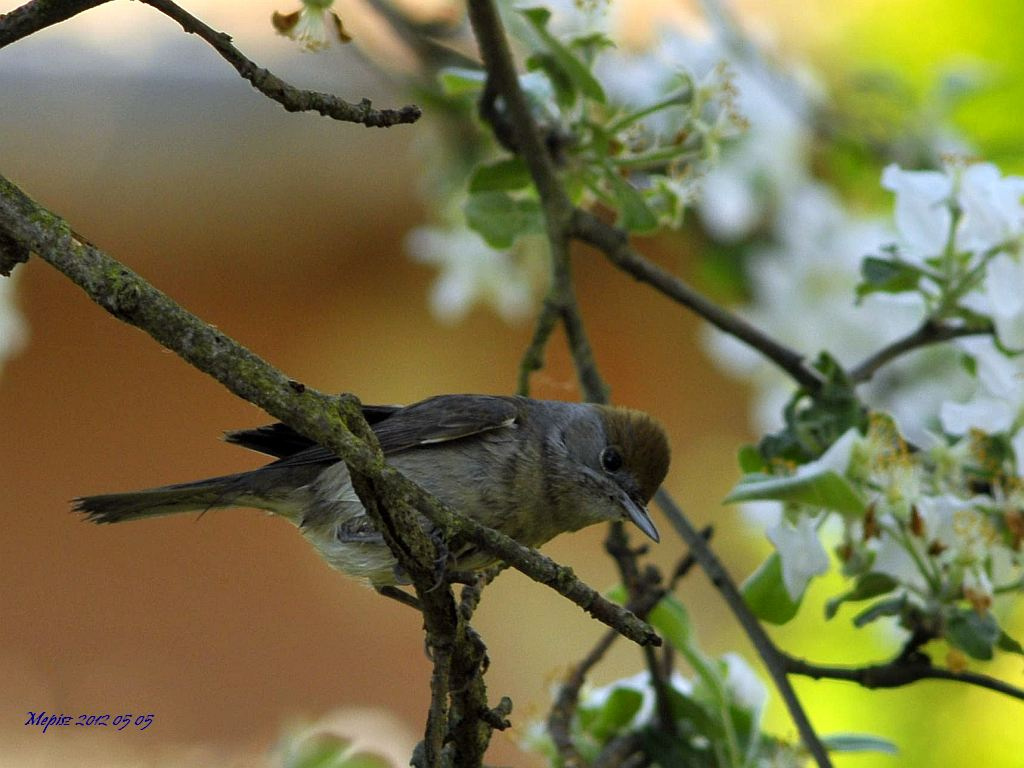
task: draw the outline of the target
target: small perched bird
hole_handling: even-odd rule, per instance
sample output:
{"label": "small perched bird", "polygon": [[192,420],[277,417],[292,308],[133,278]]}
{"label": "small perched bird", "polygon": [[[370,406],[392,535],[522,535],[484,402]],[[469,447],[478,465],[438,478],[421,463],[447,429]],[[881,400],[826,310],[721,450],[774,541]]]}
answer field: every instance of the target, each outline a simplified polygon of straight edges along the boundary
{"label": "small perched bird", "polygon": [[[527,546],[537,547],[563,532],[574,531],[595,523],[629,519],[656,542],[659,536],[645,506],[667,474],[670,452],[664,431],[650,416],[638,411],[600,405],[485,395],[441,395],[407,406],[363,406],[363,414],[377,436],[388,463],[457,512],[500,531]],[[111,523],[221,507],[249,507],[267,510],[292,521],[332,567],[378,588],[408,582],[353,489],[347,467],[335,454],[279,423],[225,434],[227,441],[276,457],[276,461],[252,471],[133,492],[82,497],[74,500],[74,508],[95,523]],[[472,570],[492,564],[494,559],[476,551],[450,552],[452,570]]]}

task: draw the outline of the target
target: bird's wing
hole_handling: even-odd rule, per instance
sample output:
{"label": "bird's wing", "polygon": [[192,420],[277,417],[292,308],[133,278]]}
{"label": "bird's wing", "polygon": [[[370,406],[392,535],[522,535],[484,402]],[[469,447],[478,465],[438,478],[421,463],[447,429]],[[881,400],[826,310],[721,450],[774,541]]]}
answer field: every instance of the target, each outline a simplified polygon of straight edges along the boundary
{"label": "bird's wing", "polygon": [[[363,413],[376,435],[385,454],[391,454],[417,447],[442,443],[509,426],[515,422],[518,411],[513,398],[481,395],[441,395],[405,407],[385,406],[363,406]],[[278,423],[258,428],[231,432],[225,435],[227,441],[279,458],[272,466],[294,466],[338,461],[336,455],[299,434],[284,424]]]}
{"label": "bird's wing", "polygon": [[416,447],[447,442],[510,426],[515,422],[518,412],[515,400],[507,397],[479,395],[443,395],[430,398],[401,409],[373,426],[384,453],[390,454]]}
{"label": "bird's wing", "polygon": [[[224,441],[281,459],[290,457],[315,447],[316,444],[284,423],[275,423],[254,428],[229,431],[224,434]],[[367,422],[372,425],[380,422],[400,410],[402,406],[369,406],[363,405],[362,413]]]}

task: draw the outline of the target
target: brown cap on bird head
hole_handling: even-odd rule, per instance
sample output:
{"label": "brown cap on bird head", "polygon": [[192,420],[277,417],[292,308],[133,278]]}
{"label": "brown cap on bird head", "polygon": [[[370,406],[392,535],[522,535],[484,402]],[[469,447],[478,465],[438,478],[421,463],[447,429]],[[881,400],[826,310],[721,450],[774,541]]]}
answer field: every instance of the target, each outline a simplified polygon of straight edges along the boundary
{"label": "brown cap on bird head", "polygon": [[657,542],[659,537],[644,508],[666,477],[670,461],[670,449],[666,434],[661,426],[646,413],[626,408],[607,406],[598,406],[601,410],[609,449],[616,449],[621,459],[621,469],[630,476],[635,487],[630,489],[629,498],[640,508],[628,510],[630,518],[649,536]]}

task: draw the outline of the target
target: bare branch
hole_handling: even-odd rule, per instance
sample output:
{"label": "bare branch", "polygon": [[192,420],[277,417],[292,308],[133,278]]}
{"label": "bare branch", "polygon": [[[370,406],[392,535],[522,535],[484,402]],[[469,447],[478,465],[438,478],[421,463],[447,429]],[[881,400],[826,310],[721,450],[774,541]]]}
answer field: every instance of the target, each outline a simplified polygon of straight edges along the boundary
{"label": "bare branch", "polygon": [[523,396],[528,396],[530,389],[529,381],[532,374],[542,369],[544,364],[544,351],[559,317],[558,308],[550,298],[546,298],[536,321],[534,333],[529,346],[523,354],[520,364],[517,385],[517,393]]}
{"label": "bare branch", "polygon": [[597,248],[615,265],[635,278],[652,286],[669,298],[686,307],[718,328],[751,346],[789,375],[795,382],[813,395],[819,391],[823,382],[819,374],[805,364],[803,355],[785,346],[739,316],[730,312],[696,291],[682,280],[649,261],[631,247],[626,233],[604,222],[589,212],[577,209],[573,216],[573,235]]}
{"label": "bare branch", "polygon": [[835,666],[814,664],[779,652],[788,673],[806,676],[817,680],[826,679],[853,682],[867,689],[894,688],[929,679],[955,681],[991,690],[1024,701],[1024,689],[1009,684],[1001,680],[982,674],[969,671],[957,672],[949,669],[933,666],[926,656],[918,653],[913,660],[903,661],[898,659],[888,663],[861,667]]}
{"label": "bare branch", "polygon": [[[598,664],[619,636],[613,630],[603,635],[587,655],[572,669],[560,686],[547,721],[549,732],[556,749],[566,768],[583,765],[583,761],[571,738],[571,723],[579,702],[579,693],[591,669]],[[656,584],[648,583],[646,589],[640,590],[629,600],[627,607],[639,617],[645,618],[667,592]],[[628,542],[615,533],[616,527],[612,526],[605,546],[620,565],[620,570],[635,569],[636,551],[628,549]],[[696,560],[692,552],[688,552],[675,568],[669,583],[669,591],[690,571]],[[623,745],[617,744],[614,748],[610,743],[598,758],[595,764],[615,765],[613,755]],[[710,526],[701,531],[701,536],[707,541],[713,532]]]}
{"label": "bare branch", "polygon": [[658,504],[673,526],[690,548],[692,553],[740,623],[756,650],[784,701],[797,728],[803,743],[820,768],[833,765],[824,747],[814,730],[788,678],[785,658],[748,607],[743,597],[721,562],[699,532],[690,522],[665,490],[660,488],[655,497]]}
{"label": "bare branch", "polygon": [[[396,109],[374,109],[370,100],[364,98],[356,105],[333,95],[296,88],[250,60],[233,45],[229,35],[217,31],[169,0],[141,0],[179,23],[186,32],[196,34],[210,45],[262,94],[279,103],[288,111],[313,111],[336,120],[358,123],[370,127],[387,127],[415,122],[421,115],[421,109],[413,104]],[[108,0],[32,0],[24,5],[0,17],[0,49],[6,45],[103,3]]]}
{"label": "bare branch", "polygon": [[573,207],[563,187],[537,126],[532,117],[527,101],[518,81],[518,77],[499,14],[492,0],[468,0],[469,17],[488,76],[487,90],[501,95],[506,105],[513,141],[528,167],[537,189],[549,223],[549,233],[561,230],[570,217]]}
{"label": "bare branch", "polygon": [[905,336],[892,342],[868,357],[850,370],[849,377],[853,384],[868,381],[881,367],[902,355],[919,348],[961,337],[976,335],[989,335],[995,332],[990,322],[982,326],[954,325],[928,318],[916,329]]}
{"label": "bare branch", "polygon": [[396,110],[389,109],[381,110],[373,109],[370,100],[362,99],[359,104],[352,104],[330,94],[298,89],[257,65],[246,57],[232,44],[230,36],[216,31],[169,0],[142,0],[179,23],[186,32],[196,34],[209,44],[248,81],[259,91],[269,98],[279,103],[288,111],[314,111],[337,120],[359,123],[369,127],[388,127],[399,124],[416,122],[422,114],[420,108],[411,104]]}
{"label": "bare branch", "polygon": [[[496,135],[500,138],[510,129],[510,141],[527,164],[543,205],[552,262],[552,284],[531,345],[520,371],[520,392],[527,382],[531,366],[538,360],[552,329],[550,313],[556,310],[564,326],[579,380],[586,400],[601,403],[608,402],[608,388],[597,369],[588,337],[580,315],[572,280],[569,253],[570,223],[573,209],[521,88],[501,20],[496,8],[491,0],[469,0],[469,15],[488,77],[483,104],[492,106],[484,116],[490,119]],[[493,113],[494,96],[500,96],[507,109],[507,115],[499,116]]]}
{"label": "bare branch", "polygon": [[[816,372],[804,365],[802,356],[766,336],[763,332],[706,299],[679,280],[643,259],[629,246],[627,236],[572,205],[563,187],[521,89],[499,16],[492,0],[468,0],[470,18],[488,74],[485,98],[500,94],[506,106],[512,145],[528,166],[544,210],[553,262],[553,291],[567,291],[548,295],[561,310],[586,396],[603,403],[606,392],[583,375],[596,372],[585,336],[572,340],[572,333],[582,329],[571,288],[567,246],[569,237],[576,237],[598,247],[619,267],[656,288],[762,352],[812,394],[819,392],[823,382]],[[810,724],[778,660],[777,650],[749,609],[703,537],[683,517],[666,492],[660,490],[657,499],[696,557],[720,590],[757,647],[785,701],[806,746],[821,768],[831,765],[828,755]],[[545,319],[534,338],[544,338],[549,320]],[[504,132],[505,124],[496,127],[496,131]]]}
{"label": "bare branch", "polygon": [[0,48],[48,27],[64,21],[86,10],[104,4],[110,0],[31,0],[23,5],[5,14],[0,14]]}

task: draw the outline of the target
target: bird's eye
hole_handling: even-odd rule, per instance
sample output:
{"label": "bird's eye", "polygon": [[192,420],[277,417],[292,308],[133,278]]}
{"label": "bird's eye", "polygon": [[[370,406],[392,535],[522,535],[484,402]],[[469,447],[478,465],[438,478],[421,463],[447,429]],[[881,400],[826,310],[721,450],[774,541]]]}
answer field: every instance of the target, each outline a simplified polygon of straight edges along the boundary
{"label": "bird's eye", "polygon": [[613,473],[619,470],[624,462],[621,454],[615,446],[608,446],[600,453],[600,460],[602,467],[606,472]]}

